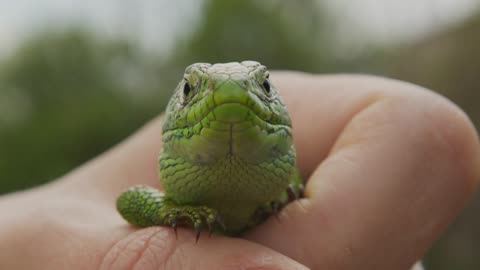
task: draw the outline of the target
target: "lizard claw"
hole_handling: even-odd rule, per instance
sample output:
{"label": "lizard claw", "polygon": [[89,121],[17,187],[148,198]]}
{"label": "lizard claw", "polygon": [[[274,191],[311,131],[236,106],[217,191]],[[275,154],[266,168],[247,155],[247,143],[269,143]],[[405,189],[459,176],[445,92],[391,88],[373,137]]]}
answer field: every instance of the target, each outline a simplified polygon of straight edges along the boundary
{"label": "lizard claw", "polygon": [[213,232],[213,226],[216,220],[215,218],[215,220],[208,222],[207,223],[209,235],[210,238]]}
{"label": "lizard claw", "polygon": [[174,221],[173,220],[171,225],[174,231],[176,239],[178,240],[177,224],[176,218]]}
{"label": "lizard claw", "polygon": [[303,197],[304,193],[304,188],[303,184],[301,184],[297,186],[290,184],[287,188],[288,202],[293,202],[291,201],[297,200],[302,197]]}
{"label": "lizard claw", "polygon": [[271,210],[274,216],[279,223],[280,221],[280,219],[278,213],[279,213],[280,205],[278,202],[272,201],[270,204]]}
{"label": "lizard claw", "polygon": [[215,216],[215,221],[221,226],[224,231],[226,231],[226,227],[222,218],[217,212]]}
{"label": "lizard claw", "polygon": [[198,224],[195,224],[196,239],[195,243],[198,243],[199,237],[200,239],[201,227],[201,223],[197,223]]}
{"label": "lizard claw", "polygon": [[289,185],[287,189],[288,199],[289,202],[293,201],[298,199],[299,195],[298,193],[292,185]]}

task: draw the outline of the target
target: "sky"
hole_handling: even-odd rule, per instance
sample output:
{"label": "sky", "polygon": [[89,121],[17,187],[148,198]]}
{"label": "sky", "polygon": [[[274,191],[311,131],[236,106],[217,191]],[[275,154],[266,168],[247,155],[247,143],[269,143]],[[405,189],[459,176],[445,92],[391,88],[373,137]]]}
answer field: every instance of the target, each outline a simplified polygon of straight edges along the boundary
{"label": "sky", "polygon": [[[0,55],[8,54],[24,39],[30,34],[40,30],[51,28],[63,28],[69,25],[83,24],[102,35],[114,37],[120,35],[127,35],[140,43],[145,49],[166,52],[177,38],[188,33],[192,28],[199,16],[202,1],[194,0],[180,0],[176,1],[164,0],[85,0],[81,1],[73,0],[0,0]],[[370,0],[326,0],[326,5],[338,20],[339,26],[338,31],[339,37],[347,42],[352,41],[371,43],[387,43],[402,42],[414,39],[452,24],[472,14],[480,5],[480,0]]]}
{"label": "sky", "polygon": [[[341,31],[346,35],[350,35],[355,39],[360,38],[373,40],[375,42],[386,43],[404,41],[419,38],[432,31],[439,31],[444,28],[456,23],[478,11],[480,7],[480,1],[476,0],[365,0],[327,0],[328,7],[344,22],[341,25]],[[353,24],[357,31],[352,31],[351,27]]]}

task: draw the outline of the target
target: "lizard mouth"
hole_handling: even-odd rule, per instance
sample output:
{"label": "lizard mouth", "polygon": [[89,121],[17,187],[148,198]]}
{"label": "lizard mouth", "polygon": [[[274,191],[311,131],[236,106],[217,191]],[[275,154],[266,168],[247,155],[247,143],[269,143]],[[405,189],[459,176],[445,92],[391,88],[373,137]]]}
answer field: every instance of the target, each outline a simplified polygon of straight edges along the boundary
{"label": "lizard mouth", "polygon": [[217,122],[228,124],[238,124],[242,122],[249,121],[253,118],[255,118],[257,123],[259,121],[264,122],[267,124],[275,124],[270,121],[272,114],[269,108],[268,108],[258,100],[250,100],[246,101],[227,101],[216,104],[199,114],[195,114],[194,120],[187,123],[187,126],[194,126],[200,123]]}
{"label": "lizard mouth", "polygon": [[234,124],[243,122],[249,120],[247,119],[253,115],[251,114],[258,116],[251,108],[241,103],[237,102],[227,102],[229,103],[224,103],[217,106],[211,111],[214,117],[215,121],[217,121],[229,124]]}
{"label": "lizard mouth", "polygon": [[200,118],[193,124],[188,127],[194,129],[200,125],[202,129],[209,129],[218,132],[232,133],[239,132],[254,128],[254,131],[267,134],[275,132],[279,129],[285,129],[290,130],[290,126],[281,124],[271,123],[269,117],[267,119],[265,113],[259,114],[255,107],[251,105],[250,106],[240,102],[226,102],[217,105]]}

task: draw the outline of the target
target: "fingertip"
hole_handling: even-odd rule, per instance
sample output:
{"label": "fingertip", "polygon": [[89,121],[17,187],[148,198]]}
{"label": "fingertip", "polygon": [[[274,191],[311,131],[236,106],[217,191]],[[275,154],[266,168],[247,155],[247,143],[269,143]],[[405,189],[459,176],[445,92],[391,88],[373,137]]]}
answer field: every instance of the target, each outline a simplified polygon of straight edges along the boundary
{"label": "fingertip", "polygon": [[465,190],[468,196],[471,196],[476,189],[477,189],[480,182],[480,146],[478,133],[467,114],[454,104],[443,98],[438,101],[437,110],[436,109],[438,116],[435,122],[438,127],[439,132],[446,142],[452,149],[452,162],[456,162],[458,170],[461,170],[462,177],[458,179],[464,179]]}

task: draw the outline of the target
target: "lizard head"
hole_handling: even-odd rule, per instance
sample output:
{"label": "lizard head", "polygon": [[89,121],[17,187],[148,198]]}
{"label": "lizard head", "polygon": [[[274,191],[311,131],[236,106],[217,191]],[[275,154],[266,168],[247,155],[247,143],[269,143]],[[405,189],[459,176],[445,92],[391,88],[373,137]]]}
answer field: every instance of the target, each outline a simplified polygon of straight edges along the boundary
{"label": "lizard head", "polygon": [[253,61],[245,61],[240,63],[211,64],[203,63],[192,64],[186,68],[183,78],[176,88],[167,106],[163,128],[163,151],[172,156],[178,156],[199,163],[206,163],[230,156],[236,156],[251,161],[262,161],[282,155],[291,150],[291,122],[285,106],[276,88],[269,79],[269,73],[265,66]]}

